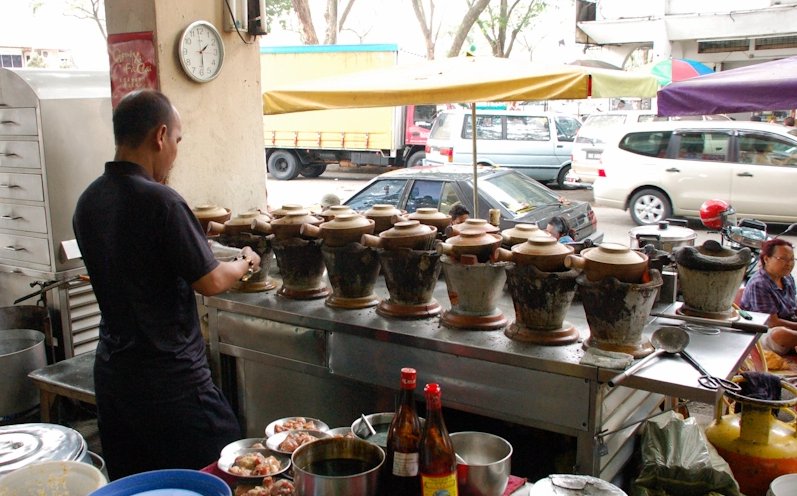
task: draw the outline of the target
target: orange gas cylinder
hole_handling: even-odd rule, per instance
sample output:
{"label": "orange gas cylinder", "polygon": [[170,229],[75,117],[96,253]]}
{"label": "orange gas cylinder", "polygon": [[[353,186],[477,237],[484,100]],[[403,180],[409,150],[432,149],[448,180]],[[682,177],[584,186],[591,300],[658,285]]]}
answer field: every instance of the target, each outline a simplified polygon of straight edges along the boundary
{"label": "orange gas cylinder", "polygon": [[771,411],[780,408],[790,408],[797,405],[797,389],[786,381],[781,381],[781,388],[791,392],[796,397],[788,400],[773,401],[750,398],[730,391],[725,391],[725,395],[743,406],[743,412],[739,414],[728,414],[721,417],[719,407],[717,417],[705,431],[708,439],[730,466],[743,494],[750,496],[765,496],[771,481],[781,475],[797,472],[797,431],[794,426],[781,421],[773,417]]}

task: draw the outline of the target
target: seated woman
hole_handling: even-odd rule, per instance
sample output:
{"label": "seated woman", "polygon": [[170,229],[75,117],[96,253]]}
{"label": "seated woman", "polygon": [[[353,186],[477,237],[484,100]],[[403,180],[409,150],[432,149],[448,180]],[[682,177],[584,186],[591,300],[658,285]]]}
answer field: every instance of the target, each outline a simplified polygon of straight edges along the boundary
{"label": "seated woman", "polygon": [[762,267],[750,280],[745,288],[740,305],[742,309],[769,314],[768,324],[769,330],[760,340],[762,347],[781,355],[792,352],[797,346],[797,318],[794,313],[797,309],[797,297],[794,278],[791,274],[794,267],[794,249],[790,243],[782,239],[773,239],[763,243],[760,258]]}
{"label": "seated woman", "polygon": [[570,243],[574,242],[573,236],[575,236],[575,230],[571,229],[566,220],[561,216],[557,216],[550,218],[546,229],[553,237],[557,239],[559,243]]}

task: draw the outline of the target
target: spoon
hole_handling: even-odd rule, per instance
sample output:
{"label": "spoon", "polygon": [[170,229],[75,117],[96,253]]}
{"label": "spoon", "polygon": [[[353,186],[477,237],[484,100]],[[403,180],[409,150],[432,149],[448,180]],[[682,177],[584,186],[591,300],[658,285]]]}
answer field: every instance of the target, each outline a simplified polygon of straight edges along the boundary
{"label": "spoon", "polygon": [[609,387],[614,387],[631,375],[649,363],[658,356],[665,353],[672,354],[680,353],[686,348],[689,343],[689,336],[684,330],[677,327],[666,326],[656,330],[651,337],[651,343],[654,347],[655,351],[626,370],[608,381]]}
{"label": "spoon", "polygon": [[369,431],[371,436],[376,435],[376,431],[365,416],[364,414],[361,414],[361,418],[367,427]]}

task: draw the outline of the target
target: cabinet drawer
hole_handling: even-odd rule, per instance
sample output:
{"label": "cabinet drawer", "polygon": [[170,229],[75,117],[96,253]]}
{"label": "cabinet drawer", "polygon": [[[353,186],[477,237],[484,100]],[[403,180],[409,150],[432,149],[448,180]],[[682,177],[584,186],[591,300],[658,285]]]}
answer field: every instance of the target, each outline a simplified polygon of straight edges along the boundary
{"label": "cabinet drawer", "polygon": [[35,238],[5,234],[0,234],[0,258],[46,265],[50,265],[50,259],[49,248],[47,239]]}
{"label": "cabinet drawer", "polygon": [[35,108],[7,108],[5,109],[0,109],[0,135],[21,136],[38,136],[38,128],[36,118]]}
{"label": "cabinet drawer", "polygon": [[41,163],[39,151],[39,143],[36,141],[6,141],[0,140],[0,167],[26,168],[37,169],[41,169]]}
{"label": "cabinet drawer", "polygon": [[44,207],[19,205],[0,203],[0,228],[40,233],[47,233],[47,229],[45,211]]}
{"label": "cabinet drawer", "polygon": [[44,201],[43,191],[42,176],[34,174],[26,174],[0,173],[0,198],[19,200]]}

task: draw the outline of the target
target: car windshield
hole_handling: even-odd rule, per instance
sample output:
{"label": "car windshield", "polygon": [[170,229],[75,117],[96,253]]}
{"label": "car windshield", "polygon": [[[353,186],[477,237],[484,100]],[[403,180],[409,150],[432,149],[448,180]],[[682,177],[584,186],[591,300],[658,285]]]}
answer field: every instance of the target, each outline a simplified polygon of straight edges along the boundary
{"label": "car windshield", "polygon": [[541,206],[547,205],[558,201],[558,196],[543,186],[521,174],[513,173],[483,179],[478,182],[479,189],[485,194],[490,196],[508,210],[516,217],[521,216]]}
{"label": "car windshield", "polygon": [[453,113],[441,113],[438,117],[434,124],[430,134],[429,139],[450,140],[453,134],[457,134],[458,130],[456,128],[459,121],[461,124],[461,118],[459,114]]}
{"label": "car windshield", "polygon": [[610,114],[606,115],[593,115],[589,117],[580,129],[575,143],[604,143],[603,138],[616,126],[625,123],[627,116],[624,114]]}
{"label": "car windshield", "polygon": [[367,210],[376,204],[389,204],[397,207],[407,182],[406,179],[387,179],[376,181],[352,198],[344,203],[354,210],[362,211]]}

